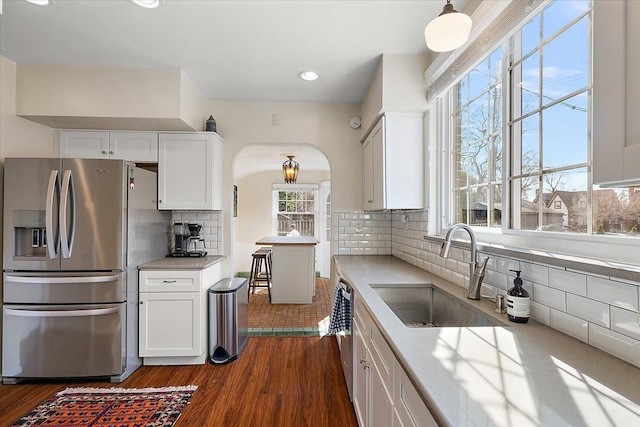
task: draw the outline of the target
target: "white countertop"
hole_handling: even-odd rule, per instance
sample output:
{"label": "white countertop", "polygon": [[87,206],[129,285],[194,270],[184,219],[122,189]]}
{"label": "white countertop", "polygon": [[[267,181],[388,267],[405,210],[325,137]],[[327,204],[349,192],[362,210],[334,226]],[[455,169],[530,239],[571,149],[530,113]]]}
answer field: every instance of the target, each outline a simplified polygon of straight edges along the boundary
{"label": "white countertop", "polygon": [[278,236],[269,236],[261,238],[255,245],[315,245],[317,242],[314,237],[300,237]]}
{"label": "white countertop", "polygon": [[[492,300],[472,301],[466,299],[466,290],[391,256],[335,256],[343,274],[360,296],[360,300],[370,311],[394,352],[421,394],[434,417],[441,425],[458,426],[640,426],[640,369],[571,337],[531,320],[526,324],[509,323],[505,314],[495,314]],[[487,313],[504,321],[505,327],[447,328],[406,328],[368,284],[405,284],[426,282],[434,284],[483,309]]]}
{"label": "white countertop", "polygon": [[138,270],[203,270],[225,259],[227,256],[213,255],[202,257],[167,257],[152,261],[138,266]]}

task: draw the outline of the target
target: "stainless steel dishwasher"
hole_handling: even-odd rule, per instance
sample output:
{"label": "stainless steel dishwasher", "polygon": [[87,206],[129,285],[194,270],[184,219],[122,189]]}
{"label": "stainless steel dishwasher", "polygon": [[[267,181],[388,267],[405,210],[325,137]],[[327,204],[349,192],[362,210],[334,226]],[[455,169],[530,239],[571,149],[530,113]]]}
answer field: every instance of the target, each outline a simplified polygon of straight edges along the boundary
{"label": "stainless steel dishwasher", "polygon": [[336,291],[342,292],[344,297],[349,300],[351,309],[350,312],[350,320],[348,329],[336,335],[338,336],[339,342],[341,361],[350,399],[353,400],[353,346],[352,333],[354,300],[355,294],[351,286],[343,277],[339,277],[339,286]]}

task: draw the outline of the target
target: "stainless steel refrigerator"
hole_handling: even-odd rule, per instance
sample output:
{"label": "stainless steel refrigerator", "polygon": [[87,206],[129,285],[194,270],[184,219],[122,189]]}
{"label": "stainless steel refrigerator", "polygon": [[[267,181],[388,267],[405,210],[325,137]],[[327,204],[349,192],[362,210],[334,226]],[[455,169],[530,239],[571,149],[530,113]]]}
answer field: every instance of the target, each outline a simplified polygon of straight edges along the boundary
{"label": "stainless steel refrigerator", "polygon": [[168,246],[169,215],[157,210],[157,174],[120,160],[7,158],[5,162],[4,180],[3,297],[2,371],[3,383],[13,383],[26,378],[108,377],[113,382],[121,382],[142,364],[138,354],[138,265],[165,256]]}

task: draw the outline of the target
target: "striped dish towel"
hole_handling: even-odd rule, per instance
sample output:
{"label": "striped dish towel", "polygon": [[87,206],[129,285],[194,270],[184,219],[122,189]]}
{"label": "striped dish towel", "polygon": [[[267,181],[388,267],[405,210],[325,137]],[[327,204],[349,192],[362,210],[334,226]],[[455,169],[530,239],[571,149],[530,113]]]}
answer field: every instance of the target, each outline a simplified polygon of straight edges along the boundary
{"label": "striped dish towel", "polygon": [[334,301],[334,305],[331,317],[329,329],[328,333],[333,334],[343,331],[351,330],[351,295],[338,283],[335,290]]}

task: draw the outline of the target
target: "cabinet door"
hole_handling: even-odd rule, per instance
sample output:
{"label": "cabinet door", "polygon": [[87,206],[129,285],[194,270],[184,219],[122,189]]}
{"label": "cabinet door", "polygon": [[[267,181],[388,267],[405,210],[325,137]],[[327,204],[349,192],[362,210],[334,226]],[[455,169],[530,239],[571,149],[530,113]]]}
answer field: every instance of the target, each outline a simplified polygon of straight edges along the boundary
{"label": "cabinet door", "polygon": [[111,159],[121,159],[136,162],[158,162],[158,154],[157,133],[153,132],[109,132],[110,146],[109,153]]}
{"label": "cabinet door", "polygon": [[221,140],[213,133],[205,133],[177,134],[159,134],[158,145],[158,208],[162,210],[221,210],[221,188],[215,187],[221,187],[221,161],[222,151]]}
{"label": "cabinet door", "polygon": [[392,399],[385,386],[381,373],[375,363],[371,363],[369,368],[371,385],[370,390],[371,395],[370,402],[370,421],[368,425],[371,427],[387,427],[392,425],[393,411],[393,404]]}
{"label": "cabinet door", "polygon": [[105,131],[60,131],[60,156],[64,158],[76,158],[109,159],[109,132]]}
{"label": "cabinet door", "polygon": [[140,293],[139,320],[139,356],[143,357],[178,356],[197,356],[202,353],[203,345],[201,337],[201,316],[205,314],[201,312],[201,301],[202,297],[200,292],[177,292],[173,293]]}
{"label": "cabinet door", "polygon": [[363,189],[364,199],[363,210],[377,210],[384,209],[384,132],[383,128],[384,120],[384,116],[373,130],[363,145]]}
{"label": "cabinet door", "polygon": [[357,322],[354,319],[353,326],[354,363],[353,367],[354,385],[353,404],[360,427],[364,427],[369,425],[368,417],[370,381],[370,370],[368,366],[369,361],[368,352],[365,342],[366,337],[363,336],[363,332]]}

